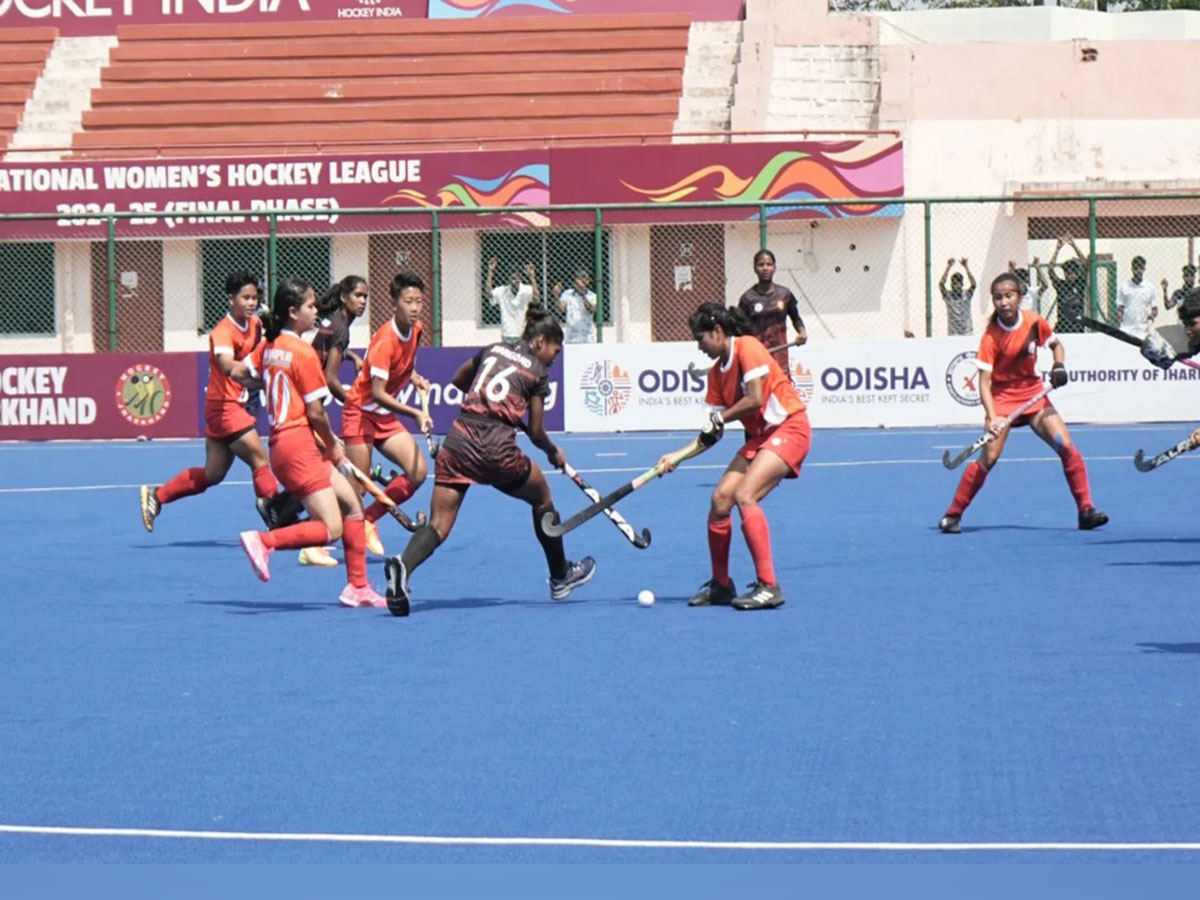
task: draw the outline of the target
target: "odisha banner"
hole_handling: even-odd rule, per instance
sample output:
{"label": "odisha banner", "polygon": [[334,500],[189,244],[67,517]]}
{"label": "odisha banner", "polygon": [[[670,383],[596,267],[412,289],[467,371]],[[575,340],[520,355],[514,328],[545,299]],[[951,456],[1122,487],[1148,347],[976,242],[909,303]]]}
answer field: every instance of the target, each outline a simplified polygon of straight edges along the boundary
{"label": "odisha banner", "polygon": [[0,27],[53,26],[66,36],[112,35],[120,25],[217,24],[342,20],[357,21],[383,21],[404,18],[425,18],[428,0],[0,0]]}
{"label": "odisha banner", "polygon": [[[283,210],[278,222],[281,233],[377,230],[380,217],[344,213],[347,208],[388,208],[407,213],[388,217],[389,228],[428,230],[431,217],[414,213],[438,209],[447,225],[535,227],[593,221],[589,213],[541,213],[548,204],[643,203],[651,209],[607,213],[606,221],[743,220],[755,216],[754,203],[849,199],[852,203],[771,207],[771,216],[822,218],[901,215],[901,206],[885,201],[903,194],[902,143],[894,137],[874,137],[861,140],[512,150],[392,155],[303,156],[271,158],[13,163],[0,165],[0,209],[5,213],[52,214],[52,219],[0,221],[0,238],[102,238],[107,234],[104,213],[129,212],[137,216],[116,221],[121,237],[266,234],[265,210]],[[671,209],[681,202],[721,203],[725,206],[697,213]],[[503,208],[505,212],[479,218],[480,208]]]}

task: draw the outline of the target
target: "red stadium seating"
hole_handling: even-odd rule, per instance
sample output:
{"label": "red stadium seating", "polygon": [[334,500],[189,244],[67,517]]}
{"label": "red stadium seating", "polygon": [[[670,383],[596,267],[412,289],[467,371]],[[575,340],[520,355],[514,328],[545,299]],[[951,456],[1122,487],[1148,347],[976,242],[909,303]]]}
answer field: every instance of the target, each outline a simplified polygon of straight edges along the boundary
{"label": "red stadium seating", "polygon": [[18,127],[23,110],[58,33],[57,28],[45,27],[0,29],[0,120],[0,151],[6,148],[13,132]]}

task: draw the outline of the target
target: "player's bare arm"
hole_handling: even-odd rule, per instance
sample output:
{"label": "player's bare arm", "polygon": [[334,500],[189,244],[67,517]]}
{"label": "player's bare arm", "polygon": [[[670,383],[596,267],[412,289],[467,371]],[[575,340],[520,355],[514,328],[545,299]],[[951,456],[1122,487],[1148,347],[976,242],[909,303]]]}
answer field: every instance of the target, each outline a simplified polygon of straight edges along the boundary
{"label": "player's bare arm", "polygon": [[534,445],[545,452],[550,463],[557,468],[562,468],[566,462],[566,458],[559,447],[555,445],[544,430],[544,397],[536,395],[529,400],[529,414],[528,434]]}

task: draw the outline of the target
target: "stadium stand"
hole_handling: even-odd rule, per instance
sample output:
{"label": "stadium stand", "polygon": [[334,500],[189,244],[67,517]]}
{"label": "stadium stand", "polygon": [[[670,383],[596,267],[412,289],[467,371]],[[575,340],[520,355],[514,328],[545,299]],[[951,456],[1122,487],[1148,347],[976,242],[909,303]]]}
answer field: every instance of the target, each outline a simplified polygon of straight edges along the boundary
{"label": "stadium stand", "polygon": [[50,27],[0,29],[0,151],[7,147],[12,135],[19,126],[25,105],[30,96],[55,39],[58,35],[58,29]]}

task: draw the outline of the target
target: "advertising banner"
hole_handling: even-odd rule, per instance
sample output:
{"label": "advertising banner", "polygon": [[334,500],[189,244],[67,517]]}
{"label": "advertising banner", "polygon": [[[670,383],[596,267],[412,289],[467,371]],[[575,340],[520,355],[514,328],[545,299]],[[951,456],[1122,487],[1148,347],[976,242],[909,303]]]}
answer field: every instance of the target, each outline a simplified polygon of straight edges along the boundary
{"label": "advertising banner", "polygon": [[124,25],[221,24],[346,20],[351,21],[385,21],[403,18],[425,18],[428,0],[0,0],[0,28],[50,26],[58,28],[63,36],[115,35],[117,27]]}
{"label": "advertising banner", "polygon": [[657,0],[650,6],[643,0],[429,0],[429,19],[463,19],[508,16],[559,15],[567,14],[588,15],[652,13],[686,13],[692,16],[693,21],[735,21],[741,19],[744,0]]}
{"label": "advertising banner", "polygon": [[[983,425],[975,357],[978,338],[950,338],[813,342],[790,351],[792,380],[807,405],[814,428]],[[710,364],[692,342],[633,345],[572,345],[565,361],[566,426],[569,431],[687,430],[700,427],[704,419],[706,378],[688,371],[689,362],[701,367]],[[1134,348],[1124,347],[1101,335],[1062,335],[1070,384],[1053,394],[1053,401],[1068,422],[1115,423],[1194,420],[1200,408],[1200,371],[1178,365],[1164,372],[1143,360]],[[1040,351],[1038,368],[1048,373],[1052,360],[1050,351]]]}
{"label": "advertising banner", "polygon": [[92,438],[195,437],[197,382],[194,354],[147,354],[5,356],[0,363],[0,440],[42,440]]}

